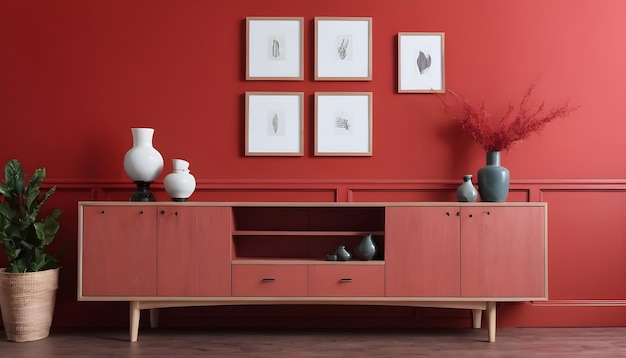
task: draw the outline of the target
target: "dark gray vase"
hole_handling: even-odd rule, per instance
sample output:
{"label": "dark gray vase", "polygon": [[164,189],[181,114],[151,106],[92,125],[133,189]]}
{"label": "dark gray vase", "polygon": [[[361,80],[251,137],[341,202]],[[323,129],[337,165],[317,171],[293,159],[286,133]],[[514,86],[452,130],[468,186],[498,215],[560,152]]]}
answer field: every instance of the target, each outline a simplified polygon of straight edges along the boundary
{"label": "dark gray vase", "polygon": [[336,250],[335,253],[337,257],[337,260],[342,261],[346,261],[350,260],[352,256],[349,251],[348,251],[344,245],[340,245]]}
{"label": "dark gray vase", "polygon": [[355,258],[366,261],[371,260],[374,258],[377,252],[377,248],[373,239],[373,235],[369,234],[364,236],[359,245],[354,249],[353,254]]}
{"label": "dark gray vase", "polygon": [[486,152],[486,166],[478,170],[478,191],[482,202],[505,202],[509,191],[510,177],[510,173],[508,169],[500,165],[500,152]]}

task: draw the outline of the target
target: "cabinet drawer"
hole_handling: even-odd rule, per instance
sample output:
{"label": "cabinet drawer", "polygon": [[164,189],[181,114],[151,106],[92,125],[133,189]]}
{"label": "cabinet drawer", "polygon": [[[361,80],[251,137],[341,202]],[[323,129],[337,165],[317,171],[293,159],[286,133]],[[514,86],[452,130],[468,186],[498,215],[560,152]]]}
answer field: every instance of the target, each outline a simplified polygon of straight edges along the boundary
{"label": "cabinet drawer", "polygon": [[384,296],[384,266],[362,265],[309,265],[309,295],[312,296]]}
{"label": "cabinet drawer", "polygon": [[307,265],[246,265],[232,265],[232,296],[257,296],[261,297],[270,296],[307,296]]}

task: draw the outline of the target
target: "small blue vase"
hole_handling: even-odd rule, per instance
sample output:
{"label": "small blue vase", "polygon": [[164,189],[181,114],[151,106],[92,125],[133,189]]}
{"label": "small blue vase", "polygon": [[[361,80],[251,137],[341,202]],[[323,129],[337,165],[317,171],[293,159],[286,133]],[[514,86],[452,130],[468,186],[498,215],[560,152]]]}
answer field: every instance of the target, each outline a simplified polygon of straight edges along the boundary
{"label": "small blue vase", "polygon": [[486,152],[486,166],[478,170],[478,191],[482,202],[505,202],[509,191],[510,177],[510,173],[508,169],[500,165],[500,152]]}

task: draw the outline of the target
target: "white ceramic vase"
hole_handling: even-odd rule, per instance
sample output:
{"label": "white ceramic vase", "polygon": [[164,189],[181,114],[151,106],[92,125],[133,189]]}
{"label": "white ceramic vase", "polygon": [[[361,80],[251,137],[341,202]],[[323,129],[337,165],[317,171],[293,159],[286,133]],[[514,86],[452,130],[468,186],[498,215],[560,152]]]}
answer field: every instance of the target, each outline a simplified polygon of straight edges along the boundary
{"label": "white ceramic vase", "polygon": [[196,186],[195,177],[190,172],[188,168],[189,166],[189,162],[182,159],[172,159],[173,168],[173,172],[165,176],[164,183],[165,189],[167,193],[172,199],[173,201],[182,202],[187,201],[194,191]]}
{"label": "white ceramic vase", "polygon": [[131,128],[133,143],[133,147],[124,155],[124,169],[128,177],[136,183],[138,188],[136,192],[131,195],[131,201],[155,201],[154,197],[150,191],[149,184],[160,176],[162,172],[164,163],[162,155],[153,147],[152,141],[154,132],[154,128]]}

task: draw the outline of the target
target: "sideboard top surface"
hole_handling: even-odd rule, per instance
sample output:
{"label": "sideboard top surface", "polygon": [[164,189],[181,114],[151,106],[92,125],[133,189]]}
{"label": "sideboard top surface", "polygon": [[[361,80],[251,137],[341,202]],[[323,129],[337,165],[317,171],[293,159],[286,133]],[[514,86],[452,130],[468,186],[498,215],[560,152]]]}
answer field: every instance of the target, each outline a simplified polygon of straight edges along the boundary
{"label": "sideboard top surface", "polygon": [[420,206],[431,207],[436,206],[447,207],[451,206],[470,207],[496,207],[500,206],[509,207],[547,207],[547,202],[474,202],[470,203],[466,202],[195,202],[191,201],[185,202],[140,202],[118,201],[79,201],[79,206],[178,206],[176,207],[185,206],[196,207],[200,206],[219,207],[413,207]]}

